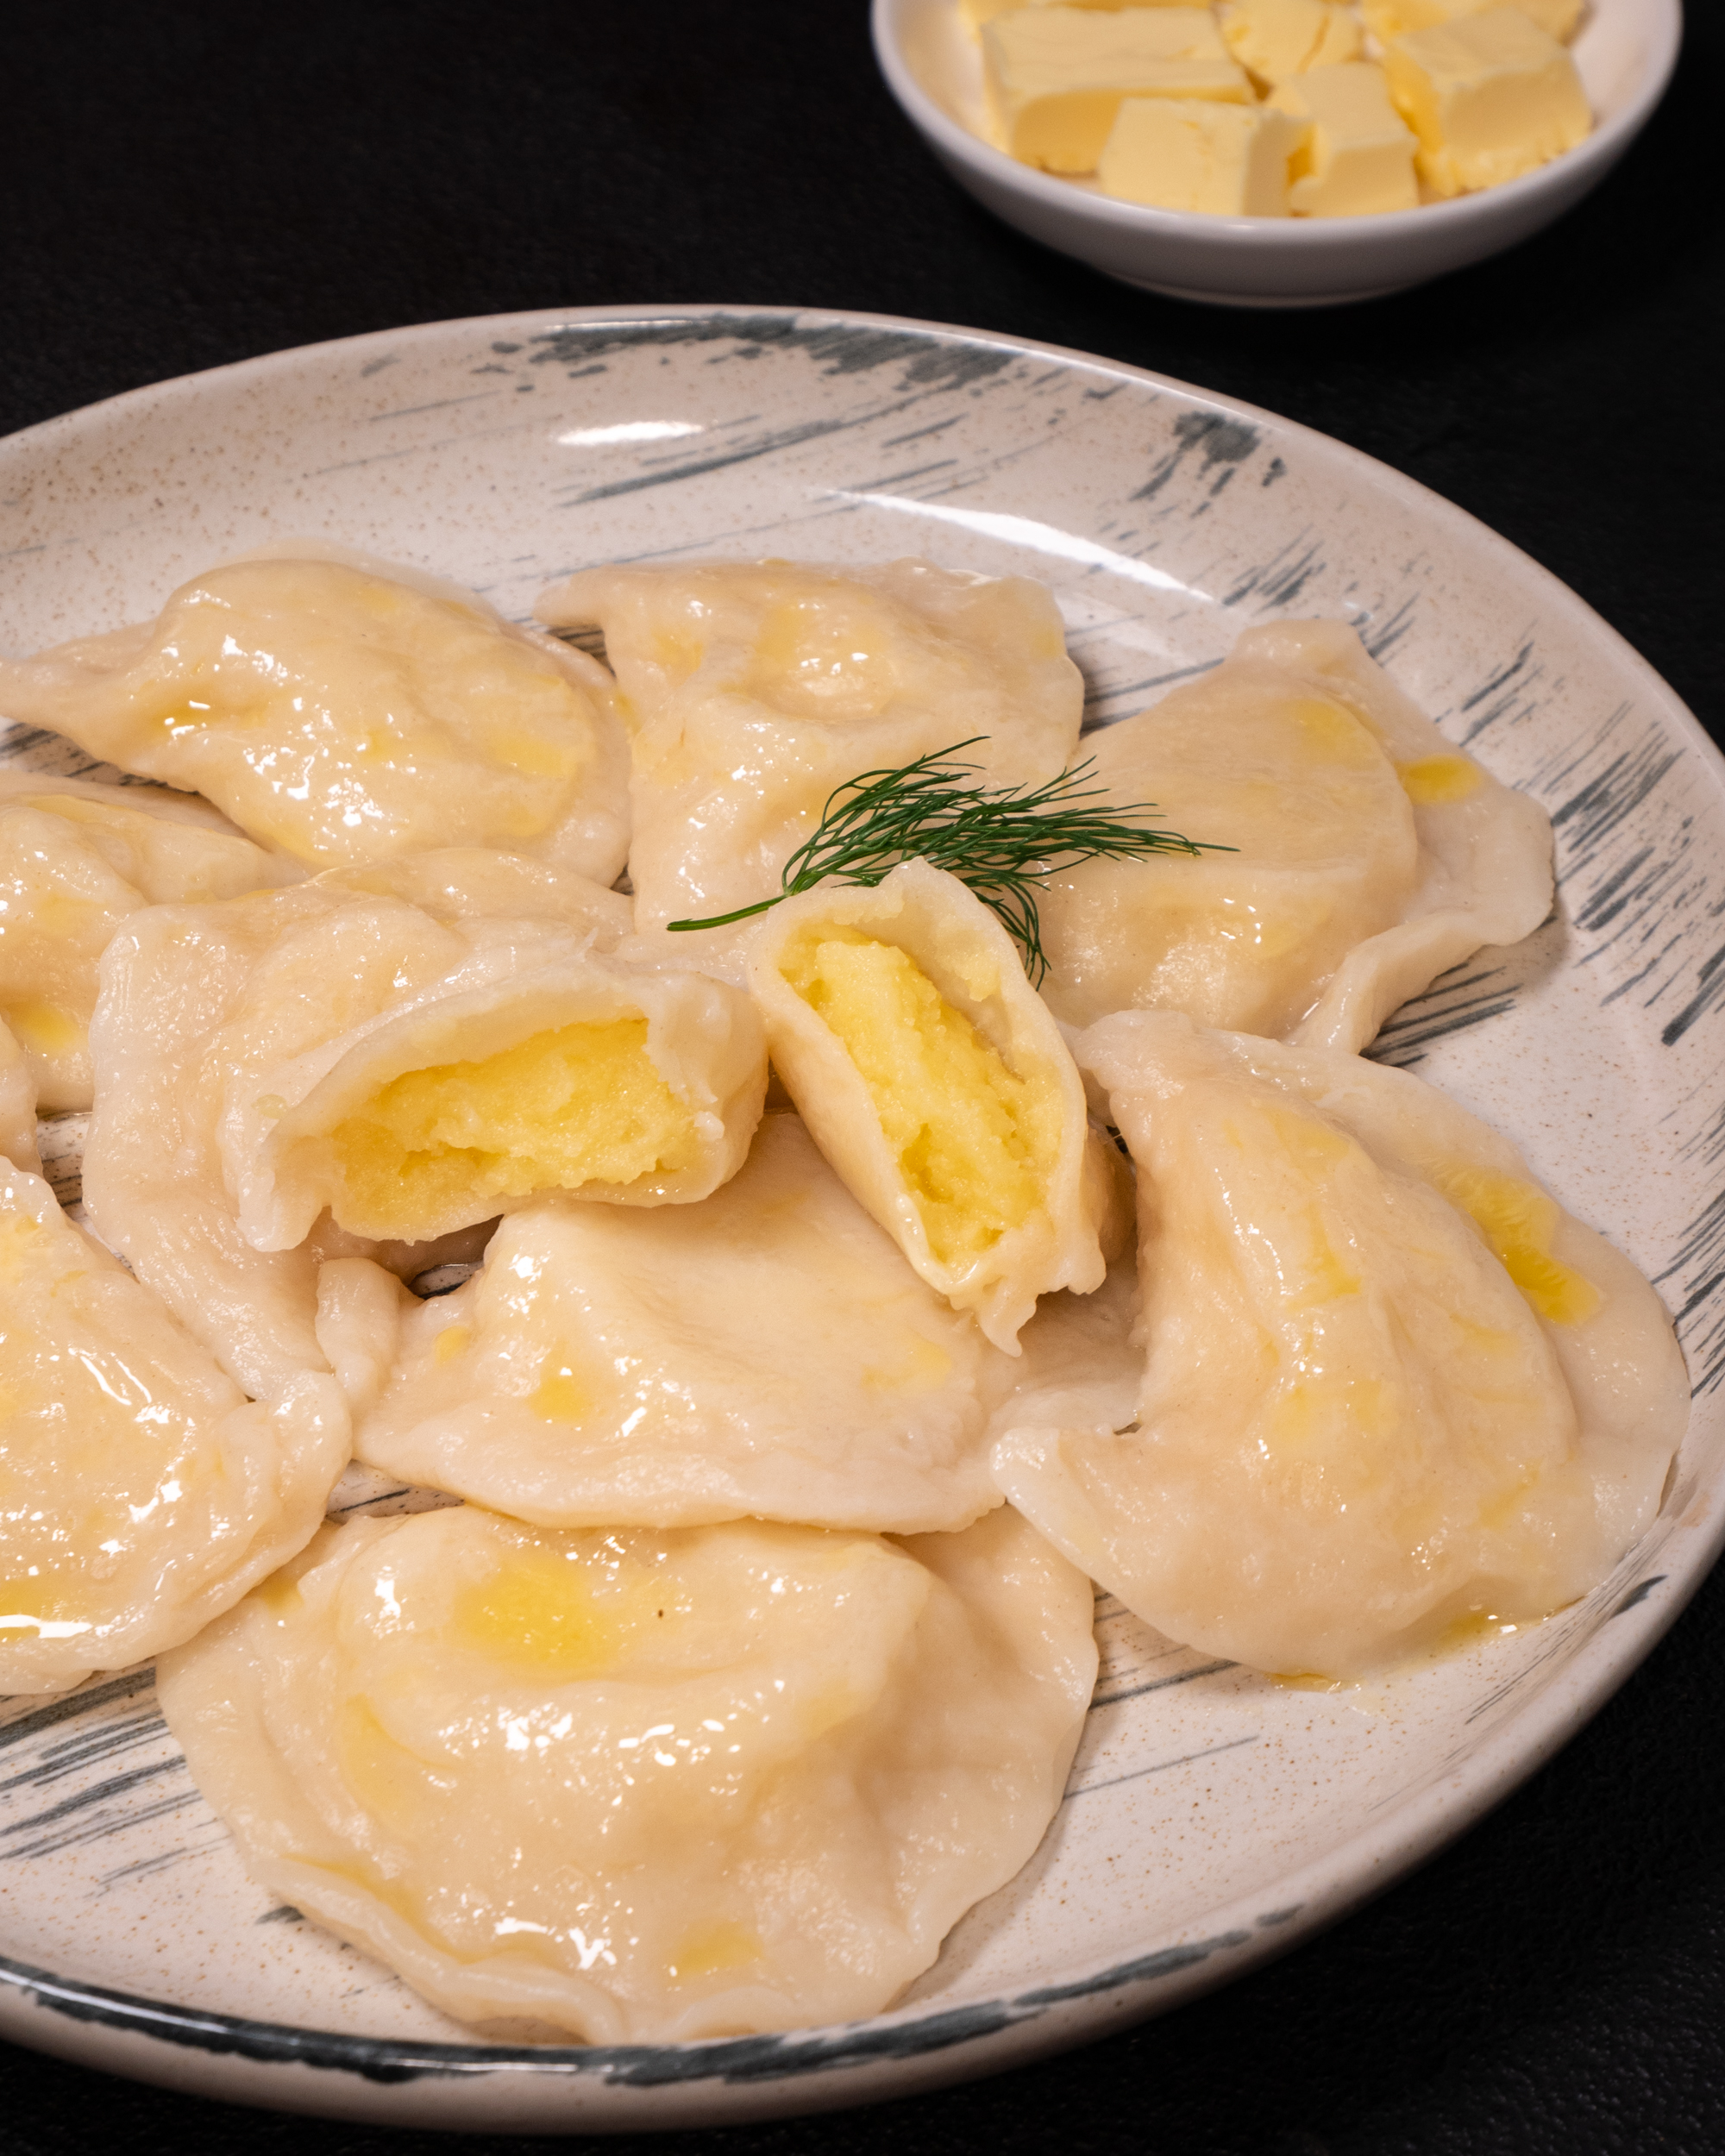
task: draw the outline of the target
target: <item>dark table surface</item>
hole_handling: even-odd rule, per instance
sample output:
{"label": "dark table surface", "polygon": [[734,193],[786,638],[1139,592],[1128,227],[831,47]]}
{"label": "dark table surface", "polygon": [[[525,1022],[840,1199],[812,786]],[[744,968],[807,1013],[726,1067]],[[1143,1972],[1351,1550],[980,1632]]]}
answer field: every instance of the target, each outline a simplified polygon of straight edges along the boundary
{"label": "dark table surface", "polygon": [[[888,97],[870,60],[863,0],[628,0],[625,5],[333,4],[24,7],[0,14],[0,433],[151,381],[276,348],[410,323],[532,307],[703,299],[892,312],[1043,339],[1151,367],[1323,429],[1450,497],[1558,573],[1634,643],[1721,736],[1720,354],[1725,345],[1717,85],[1725,71],[1725,25],[1713,0],[1698,0],[1676,84],[1646,136],[1601,191],[1553,230],[1490,265],[1372,305],[1315,314],[1207,310],[1120,288],[1000,227],[942,176]],[[1226,1991],[1107,2042],[988,2082],[879,2109],[661,2140],[665,2156],[841,2156],[893,2140],[920,2156],[973,2150],[1366,2156],[1368,2152],[1702,2151],[1725,2147],[1725,1749],[1716,1733],[1725,1574],[1709,1583],[1625,1691],[1544,1771],[1444,1856],[1331,1933]],[[0,2152],[20,2156],[104,2147],[204,2156],[238,2147],[361,2156],[451,2146],[448,2140],[242,2112],[125,2084],[0,2046]]]}

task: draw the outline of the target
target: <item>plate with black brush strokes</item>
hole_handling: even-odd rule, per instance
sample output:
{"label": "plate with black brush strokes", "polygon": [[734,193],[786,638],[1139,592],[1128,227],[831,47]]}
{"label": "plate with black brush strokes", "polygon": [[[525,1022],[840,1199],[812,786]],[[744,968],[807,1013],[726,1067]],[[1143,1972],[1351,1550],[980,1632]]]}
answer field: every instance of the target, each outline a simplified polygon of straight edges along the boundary
{"label": "plate with black brush strokes", "polygon": [[[0,2032],[84,2063],[216,2097],[397,2124],[555,2132],[713,2123],[895,2096],[1026,2061],[1164,2009],[1308,1936],[1453,1837],[1546,1758],[1633,1670],[1707,1570],[1725,1527],[1725,1206],[1719,1202],[1725,984],[1713,922],[1725,883],[1725,768],[1691,716],[1629,648],[1554,579],[1459,511],[1361,455],[1283,420],[1109,361],[957,329],[791,310],[666,307],[522,316],[423,327],[292,352],[139,392],[0,442],[0,648],[16,654],[149,615],[186,575],[251,546],[312,535],[460,580],[520,620],[547,582],[600,561],[777,556],[846,563],[919,555],[949,568],[1036,575],[1055,590],[1099,726],[1219,661],[1243,627],[1289,615],[1342,617],[1450,737],[1550,810],[1558,835],[1559,904],[1546,927],[1515,950],[1482,951],[1390,1019],[1371,1054],[1417,1070],[1511,1137],[1563,1202],[1635,1259],[1676,1314],[1695,1393],[1692,1422],[1653,1529],[1595,1591],[1552,1620],[1365,1685],[1302,1689],[1193,1653],[1100,1600],[1102,1673],[1063,1806],[1032,1865],[957,1926],[935,1964],[888,2012],[857,2024],[659,2047],[481,2041],[249,1880],[156,1712],[149,1670],[104,1675],[69,1696],[0,1706]],[[67,772],[89,768],[64,742],[12,728],[0,759]],[[63,1199],[75,1203],[79,1128],[70,1118],[42,1132]]]}

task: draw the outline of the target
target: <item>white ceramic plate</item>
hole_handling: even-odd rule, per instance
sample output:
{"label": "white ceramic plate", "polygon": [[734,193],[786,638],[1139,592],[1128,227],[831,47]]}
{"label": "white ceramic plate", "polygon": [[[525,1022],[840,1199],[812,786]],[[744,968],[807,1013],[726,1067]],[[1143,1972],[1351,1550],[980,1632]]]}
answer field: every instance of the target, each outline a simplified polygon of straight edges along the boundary
{"label": "white ceramic plate", "polygon": [[1679,0],[1590,0],[1572,52],[1596,122],[1593,134],[1573,151],[1510,183],[1414,210],[1346,218],[1231,217],[1147,207],[1102,196],[1091,182],[1064,180],[1028,167],[994,146],[984,97],[980,47],[956,0],[872,0],[875,53],[894,97],[951,175],[995,214],[1036,239],[1126,282],[1178,298],[1235,306],[1280,307],[1342,304],[1405,289],[1498,254],[1556,221],[1605,178],[1653,113],[1676,63],[1683,31]]}
{"label": "white ceramic plate", "polygon": [[[1725,867],[1725,775],[1697,725],[1637,656],[1562,586],[1457,510],[1358,454],[1284,422],[1117,365],[1007,340],[877,318],[672,308],[524,317],[426,327],[279,355],[132,394],[0,442],[0,648],[20,651],[149,613],[188,573],[265,538],[319,534],[467,580],[518,617],[548,579],[607,558],[768,555],[859,561],[917,551],[950,567],[1038,574],[1057,589],[1101,722],[1219,658],[1245,624],[1287,613],[1343,615],[1448,732],[1553,811],[1562,881],[1559,918],[1515,951],[1484,953],[1393,1021],[1381,1046],[1509,1131],[1566,1202],[1632,1253],[1678,1310],[1697,1391],[1695,1421],[1656,1527],[1594,1595],[1544,1626],[1371,1688],[1295,1690],[1180,1650],[1103,1602],[1104,1676],[1062,1814],[1026,1872],[958,1925],[936,1965],[889,2015],[843,2028],[668,2048],[507,2048],[477,2044],[378,1967],[298,1919],[248,1882],[155,1715],[147,1670],[0,1714],[0,2031],[89,2064],[234,2100],[429,2127],[621,2129],[746,2118],[901,2095],[1083,2041],[1221,1982],[1327,1922],[1459,1831],[1560,1744],[1632,1669],[1702,1576],[1721,1538],[1725,1468],[1725,1228],[1718,1216],[1722,970],[1713,899]],[[64,769],[79,760],[48,737],[16,734],[0,752]]]}

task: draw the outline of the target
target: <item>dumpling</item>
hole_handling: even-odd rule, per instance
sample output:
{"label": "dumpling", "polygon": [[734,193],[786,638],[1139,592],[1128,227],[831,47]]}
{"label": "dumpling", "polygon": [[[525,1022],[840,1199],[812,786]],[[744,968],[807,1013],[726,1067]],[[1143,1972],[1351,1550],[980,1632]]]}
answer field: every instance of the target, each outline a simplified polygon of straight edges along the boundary
{"label": "dumpling", "polygon": [[1467,1629],[1539,1619],[1601,1580],[1652,1520],[1688,1412],[1687,1377],[1665,1310],[1635,1268],[1546,1195],[1509,1144],[1414,1077],[1346,1054],[1201,1031],[1177,1013],[1126,1013],[1081,1036],[1076,1052],[1106,1087],[1138,1165],[1145,1365],[1135,1429],[1111,1436],[1029,1426],[1002,1437],[994,1465],[1008,1499],[1147,1622],[1189,1645],[1276,1672],[1348,1677]]}
{"label": "dumpling", "polygon": [[209,797],[253,837],[314,868],[358,865],[439,845],[483,845],[540,856],[609,885],[627,856],[627,748],[604,668],[553,638],[510,625],[477,599],[342,560],[270,559],[235,561],[197,577],[172,595],[158,620],[63,645],[26,661],[0,661],[0,711],[66,735],[95,756]]}
{"label": "dumpling", "polygon": [[648,1210],[546,1202],[511,1216],[496,1232],[483,1272],[454,1293],[419,1305],[371,1266],[332,1265],[324,1271],[318,1335],[338,1372],[362,1336],[367,1367],[393,1370],[382,1396],[358,1424],[357,1457],[410,1482],[442,1489],[541,1526],[693,1525],[750,1515],[822,1526],[911,1532],[963,1527],[999,1501],[987,1465],[987,1405],[1017,1367],[919,1277],[831,1171],[795,1116],[768,1116],[743,1170],[701,1205]]}
{"label": "dumpling", "polygon": [[964,753],[996,786],[1046,781],[1063,769],[1076,749],[1082,714],[1082,680],[1066,654],[1062,619],[1048,590],[1030,580],[957,575],[912,560],[841,572],[783,561],[618,567],[585,570],[541,596],[538,617],[556,626],[600,626],[632,735],[633,836],[629,862],[641,928],[727,912],[776,893],[783,864],[813,830],[832,791],[862,772],[895,768],[972,736],[986,736]]}
{"label": "dumpling", "polygon": [[754,1522],[692,1529],[543,1531],[465,1507],[328,1529],[300,1561],[160,1668],[160,1703],[200,1788],[231,1827],[246,1865],[271,1891],[383,1961],[446,2012],[465,2020],[545,2023],[594,2043],[661,2043],[855,2018],[877,2011],[931,1962],[956,1918],[1011,1877],[1032,1854],[1059,1802],[1096,1666],[1089,1584],[1004,1508],[962,1534],[895,1541]]}
{"label": "dumpling", "polygon": [[1177,1008],[1203,1025],[1354,1050],[1366,1046],[1391,1012],[1483,943],[1515,943],[1543,923],[1552,899],[1550,824],[1538,804],[1503,787],[1439,732],[1338,622],[1280,623],[1245,632],[1228,661],[1146,711],[1089,737],[1098,778],[1120,802],[1154,801],[1158,817],[1192,838],[1236,850],[1091,861],[1052,876],[1038,908],[1050,971],[1043,992],[1061,1019],[1076,1026],[1131,1007]]}
{"label": "dumpling", "polygon": [[[438,917],[393,896],[353,890],[342,877],[215,906],[152,908],[127,924],[109,952],[92,1038],[100,1087],[85,1158],[85,1195],[93,1224],[250,1392],[264,1391],[294,1369],[327,1368],[315,1337],[317,1266],[326,1258],[372,1254],[375,1243],[414,1246],[400,1262],[435,1262],[419,1245],[494,1217],[546,1188],[649,1205],[703,1194],[743,1159],[765,1092],[765,1049],[758,1021],[742,993],[699,976],[626,972],[604,950],[619,926],[613,894],[595,891],[589,923],[462,914],[448,889],[461,883],[461,856],[453,866],[424,857],[411,879],[446,895]],[[559,910],[570,904],[569,878],[550,895]]]}
{"label": "dumpling", "polygon": [[1027,981],[1013,943],[997,919],[957,879],[919,860],[901,864],[873,889],[827,885],[782,904],[764,918],[749,945],[746,978],[765,1022],[773,1064],[822,1150],[864,1207],[894,1238],[916,1271],[958,1309],[974,1312],[988,1338],[1009,1353],[1038,1295],[1069,1288],[1083,1294],[1101,1285],[1107,1267],[1101,1238],[1115,1196],[1115,1156],[1088,1124],[1083,1087],[1057,1025]]}
{"label": "dumpling", "polygon": [[28,1064],[21,1048],[3,1022],[0,1022],[0,1153],[15,1166],[31,1173],[40,1173],[41,1163],[37,1150],[34,1087]]}
{"label": "dumpling", "polygon": [[303,1376],[267,1401],[250,1402],[172,1319],[157,1298],[64,1217],[47,1183],[0,1160],[0,1694],[58,1690],[179,1644],[304,1546],[323,1520],[328,1493],[348,1458],[348,1413],[332,1376]]}
{"label": "dumpling", "polygon": [[92,1100],[87,1031],[97,994],[98,960],[122,919],[144,906],[166,901],[216,899],[298,881],[304,872],[296,864],[254,846],[205,804],[147,787],[122,787],[31,772],[0,770],[0,1012],[28,1057],[43,1111],[85,1110]]}

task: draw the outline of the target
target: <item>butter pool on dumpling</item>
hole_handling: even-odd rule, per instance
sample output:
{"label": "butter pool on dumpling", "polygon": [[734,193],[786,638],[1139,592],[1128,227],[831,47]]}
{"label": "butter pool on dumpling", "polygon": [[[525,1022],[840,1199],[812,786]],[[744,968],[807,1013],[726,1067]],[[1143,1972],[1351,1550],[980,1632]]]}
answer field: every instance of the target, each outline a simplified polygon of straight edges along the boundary
{"label": "butter pool on dumpling", "polygon": [[1448,743],[1338,622],[1282,622],[1245,633],[1227,661],[1145,711],[1089,737],[1099,779],[1120,800],[1154,800],[1159,821],[1232,851],[1091,861],[1052,877],[1039,908],[1050,973],[1043,992],[1063,1021],[1081,1025],[1126,1008],[1176,1008],[1202,1025],[1346,1049],[1364,1048],[1393,1010],[1484,943],[1513,943],[1542,924],[1552,899],[1550,826],[1543,811]]}
{"label": "butter pool on dumpling", "polygon": [[958,879],[919,860],[903,863],[872,889],[826,884],[767,913],[747,948],[747,982],[765,1021],[772,1062],[823,1152],[862,1206],[897,1243],[914,1269],[958,1309],[974,1312],[989,1339],[1010,1352],[1038,1296],[1065,1288],[1085,1293],[1101,1286],[1107,1267],[1101,1239],[1116,1196],[1107,1141],[1088,1129],[1082,1083],[1052,1017],[1028,983],[1013,943],[997,919]]}
{"label": "butter pool on dumpling", "polygon": [[743,1169],[702,1204],[649,1210],[547,1201],[511,1215],[496,1232],[481,1272],[454,1293],[419,1305],[369,1264],[325,1267],[318,1332],[334,1367],[392,1373],[358,1427],[355,1452],[366,1463],[543,1526],[694,1525],[750,1515],[816,1526],[905,1532],[962,1528],[998,1501],[987,1462],[988,1403],[1017,1367],[920,1279],[827,1167],[797,1117],[767,1116]]}
{"label": "butter pool on dumpling", "polygon": [[182,1642],[304,1546],[323,1520],[328,1492],[348,1459],[348,1412],[332,1376],[303,1376],[266,1401],[250,1402],[177,1325],[156,1297],[63,1215],[47,1183],[0,1160],[0,1695],[65,1689],[95,1670],[121,1667]]}
{"label": "butter pool on dumpling", "polygon": [[[215,906],[152,908],[125,924],[104,962],[104,989],[92,1030],[99,1097],[85,1155],[85,1196],[93,1223],[249,1391],[262,1391],[293,1369],[328,1368],[314,1333],[318,1264],[393,1244],[405,1271],[435,1261],[428,1244],[555,1187],[630,1204],[701,1195],[743,1158],[765,1087],[765,1052],[758,1023],[741,993],[697,976],[624,973],[606,957],[628,911],[612,894],[593,889],[587,923],[571,918],[571,877],[548,894],[549,918],[498,918],[461,904],[464,855],[417,863],[410,880],[439,912],[336,878]],[[493,863],[479,876],[482,896],[522,893]]]}
{"label": "butter pool on dumpling", "polygon": [[610,884],[627,853],[627,749],[604,668],[552,638],[509,624],[478,599],[343,560],[270,559],[235,561],[198,576],[172,593],[157,620],[63,645],[26,661],[0,661],[0,705],[12,718],[53,729],[114,764],[205,795],[254,837],[314,868],[360,864],[437,845],[480,844],[539,856]]}
{"label": "butter pool on dumpling", "polygon": [[1115,1436],[1028,1426],[1002,1438],[994,1463],[1007,1496],[1094,1577],[1170,1638],[1270,1671],[1348,1677],[1471,1625],[1539,1619],[1596,1585],[1652,1520],[1688,1411],[1688,1383],[1666,1312],[1635,1267],[1557,1206],[1509,1144],[1414,1077],[1343,1053],[1201,1031],[1179,1014],[1135,1012],[1102,1021],[1079,1039],[1077,1054],[1106,1087],[1138,1165],[1145,1364],[1136,1429]]}
{"label": "butter pool on dumpling", "polygon": [[160,1666],[160,1702],[198,1785],[231,1828],[247,1867],[270,1891],[381,1960],[444,2011],[467,2021],[538,2021],[595,2043],[663,2042],[850,2019],[877,2012],[933,1959],[950,1926],[1029,1859],[1057,1806],[1095,1677],[1089,1583],[1004,1508],[965,1532],[902,1542],[756,1522],[693,1529],[531,1530],[469,1507],[328,1529],[295,1565]]}
{"label": "butter pool on dumpling", "polygon": [[964,753],[996,786],[1045,781],[1063,769],[1076,748],[1082,714],[1082,680],[1065,651],[1062,618],[1046,587],[1026,579],[959,575],[910,560],[849,570],[781,561],[619,566],[585,570],[541,596],[538,617],[558,627],[599,626],[631,731],[633,830],[629,866],[641,928],[726,912],[775,893],[785,861],[811,835],[832,791],[864,771],[895,768],[972,736],[985,736]]}
{"label": "butter pool on dumpling", "polygon": [[122,919],[143,906],[165,901],[215,899],[298,881],[304,870],[250,843],[205,804],[149,787],[114,786],[16,769],[0,771],[0,1014],[25,1050],[44,1112],[88,1109],[92,1100],[87,1031],[97,991],[97,962]]}

